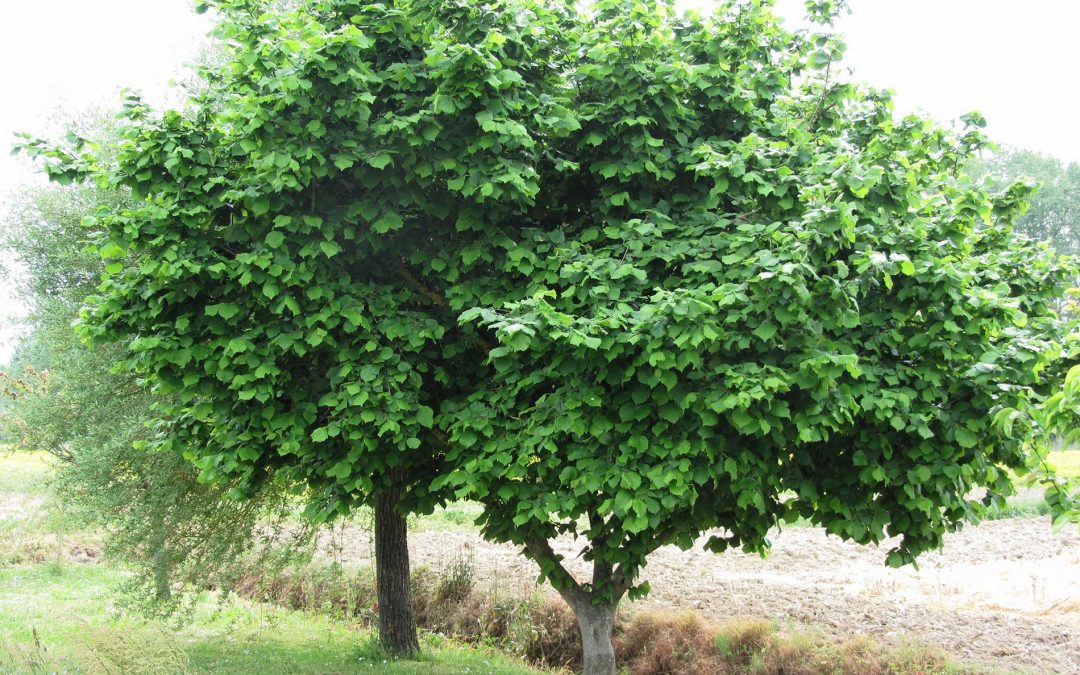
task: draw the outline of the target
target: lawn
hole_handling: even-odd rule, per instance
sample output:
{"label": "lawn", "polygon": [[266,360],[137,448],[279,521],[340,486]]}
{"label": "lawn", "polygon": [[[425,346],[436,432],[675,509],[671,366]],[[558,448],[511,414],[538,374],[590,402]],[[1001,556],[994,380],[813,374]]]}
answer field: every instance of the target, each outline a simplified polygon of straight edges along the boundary
{"label": "lawn", "polygon": [[1076,449],[1049,452],[1047,458],[1049,464],[1056,468],[1059,474],[1066,477],[1075,478],[1080,478],[1080,450]]}
{"label": "lawn", "polygon": [[[114,592],[127,574],[119,565],[70,563],[56,553],[55,538],[94,539],[94,533],[71,531],[56,521],[63,513],[48,506],[47,481],[52,469],[45,453],[0,453],[0,493],[9,508],[0,509],[0,534],[5,539],[0,554],[0,673],[211,673],[229,675],[296,673],[479,673],[503,675],[534,675],[539,672],[511,658],[428,634],[423,641],[423,656],[417,661],[386,660],[371,630],[334,617],[206,595],[197,602],[190,620],[178,625],[147,621],[118,609]],[[439,515],[433,519],[453,526],[458,517]]]}
{"label": "lawn", "polygon": [[0,445],[0,493],[43,494],[47,491],[47,481],[52,472],[50,464],[51,456],[44,452],[13,452],[6,446]]}
{"label": "lawn", "polygon": [[103,565],[47,563],[33,566],[0,569],[0,672],[100,672],[249,674],[254,673],[487,673],[507,675],[534,674],[538,672],[508,658],[432,636],[425,638],[424,655],[419,661],[389,661],[382,655],[372,632],[325,616],[232,600],[218,603],[208,596],[196,606],[192,622],[177,626],[146,621],[120,613],[114,605],[112,591],[125,573]]}

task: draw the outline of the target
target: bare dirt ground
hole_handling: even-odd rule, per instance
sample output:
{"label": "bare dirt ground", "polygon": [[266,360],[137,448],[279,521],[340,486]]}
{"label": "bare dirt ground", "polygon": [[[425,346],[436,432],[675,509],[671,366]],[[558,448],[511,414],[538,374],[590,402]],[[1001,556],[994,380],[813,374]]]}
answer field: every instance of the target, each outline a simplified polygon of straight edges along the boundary
{"label": "bare dirt ground", "polygon": [[23,520],[28,518],[39,511],[45,500],[43,496],[28,496],[20,493],[8,492],[0,492],[0,522],[7,520]]}
{"label": "bare dirt ground", "polygon": [[[693,611],[705,620],[719,624],[735,618],[762,618],[821,633],[840,642],[861,633],[896,646],[913,641],[939,645],[959,660],[988,672],[1080,673],[1080,535],[1074,527],[1053,533],[1047,517],[990,521],[948,536],[944,550],[921,557],[919,569],[894,570],[883,566],[887,545],[879,549],[842,542],[817,528],[791,527],[775,534],[770,559],[733,552],[717,556],[698,547],[686,552],[667,546],[653,554],[643,576],[653,589],[647,599],[623,606],[632,610]],[[486,542],[473,532],[423,531],[411,534],[411,563],[441,569],[464,557],[473,559],[479,579],[503,591],[528,593],[534,591],[537,567],[519,555],[514,547]],[[371,547],[360,528],[339,533],[338,542],[345,545],[339,555],[353,563],[369,560]],[[581,548],[569,539],[556,544],[571,570],[584,579],[585,563],[573,559]]]}

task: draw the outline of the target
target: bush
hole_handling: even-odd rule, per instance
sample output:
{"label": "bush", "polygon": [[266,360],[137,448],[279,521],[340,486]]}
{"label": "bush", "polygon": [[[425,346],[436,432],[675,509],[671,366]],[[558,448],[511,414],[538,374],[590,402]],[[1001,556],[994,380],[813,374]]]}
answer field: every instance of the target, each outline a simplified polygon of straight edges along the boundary
{"label": "bush", "polygon": [[[726,654],[717,648],[718,638],[695,616],[688,614],[675,616],[644,614],[636,617],[615,636],[614,642],[618,661],[634,675],[652,675],[662,673],[674,675],[710,675],[728,672]],[[724,647],[741,651],[751,647],[750,641],[731,643],[724,641]]]}

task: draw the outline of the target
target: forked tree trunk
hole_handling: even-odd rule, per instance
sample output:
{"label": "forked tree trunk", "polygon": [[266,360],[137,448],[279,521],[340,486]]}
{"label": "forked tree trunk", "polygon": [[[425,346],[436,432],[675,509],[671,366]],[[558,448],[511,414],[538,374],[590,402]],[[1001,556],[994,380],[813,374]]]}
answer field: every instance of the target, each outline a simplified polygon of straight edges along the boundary
{"label": "forked tree trunk", "polygon": [[610,603],[594,604],[591,598],[576,598],[572,601],[564,595],[573,610],[581,632],[583,652],[583,675],[615,675],[617,671],[612,639],[616,605]]}
{"label": "forked tree trunk", "polygon": [[612,563],[597,560],[593,561],[592,583],[584,587],[561,565],[561,557],[555,554],[548,542],[543,540],[530,540],[525,543],[526,553],[548,571],[549,577],[557,590],[573,611],[582,637],[583,663],[583,675],[616,675],[615,655],[612,641],[615,615],[619,601],[630,586],[622,571],[613,569]]}
{"label": "forked tree trunk", "polygon": [[417,629],[412,606],[410,591],[410,572],[406,520],[397,509],[400,493],[397,487],[378,493],[375,497],[375,547],[379,625],[379,635],[382,645],[393,654],[403,656],[413,655],[419,652]]}

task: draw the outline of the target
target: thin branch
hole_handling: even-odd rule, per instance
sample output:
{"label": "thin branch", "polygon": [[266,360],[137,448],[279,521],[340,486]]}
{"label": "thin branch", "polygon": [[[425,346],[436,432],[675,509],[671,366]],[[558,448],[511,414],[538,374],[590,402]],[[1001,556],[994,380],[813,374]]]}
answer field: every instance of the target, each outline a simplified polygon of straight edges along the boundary
{"label": "thin branch", "polygon": [[[450,309],[449,303],[442,294],[423,283],[412,271],[407,264],[404,259],[401,259],[397,269],[399,276],[405,280],[416,292],[427,298],[437,306],[446,309]],[[496,348],[496,345],[489,341],[481,332],[477,331],[476,334],[481,343],[489,352]]]}
{"label": "thin branch", "polygon": [[823,108],[824,99],[828,95],[831,72],[831,67],[834,60],[830,59],[827,65],[824,81],[822,87],[822,92],[818,99],[816,107],[807,125],[807,129],[812,131]]}

